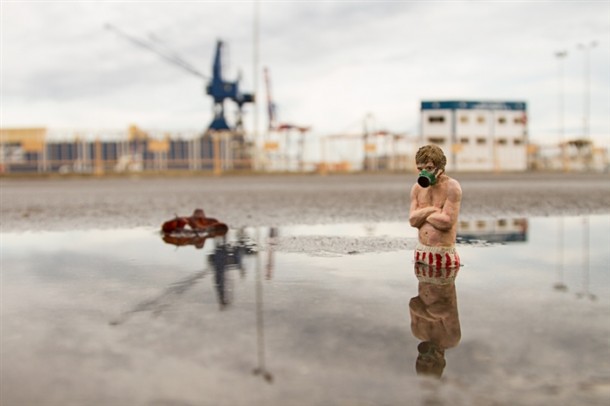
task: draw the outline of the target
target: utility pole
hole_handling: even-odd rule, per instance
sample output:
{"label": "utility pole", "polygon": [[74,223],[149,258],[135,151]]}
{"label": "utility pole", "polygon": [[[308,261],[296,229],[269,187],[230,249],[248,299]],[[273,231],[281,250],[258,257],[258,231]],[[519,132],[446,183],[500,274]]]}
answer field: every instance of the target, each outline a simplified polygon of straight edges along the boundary
{"label": "utility pole", "polygon": [[[597,46],[597,41],[592,41],[588,44],[578,44],[577,48],[584,51],[584,91],[583,120],[583,138],[586,143],[590,143],[590,90],[590,51]],[[585,165],[589,170],[592,156],[592,150],[590,151],[585,151],[586,156],[585,161]],[[592,148],[591,143],[584,148]]]}
{"label": "utility pole", "polygon": [[254,167],[257,171],[261,169],[262,143],[259,139],[259,131],[258,124],[259,126],[258,113],[258,100],[259,96],[258,85],[259,61],[259,23],[260,5],[258,0],[255,0],[253,4],[254,6],[253,41],[253,76],[254,94],[255,96],[253,102],[254,109],[253,114],[253,151],[252,155],[254,158]]}
{"label": "utility pole", "polygon": [[578,49],[583,50],[585,58],[584,59],[584,97],[583,120],[583,136],[586,140],[590,135],[589,119],[590,109],[590,50],[597,46],[597,41],[592,41],[588,44],[578,44]]}
{"label": "utility pole", "polygon": [[564,128],[564,88],[563,84],[564,68],[563,60],[567,56],[568,52],[564,50],[555,52],[555,56],[558,60],[559,74],[558,107],[558,121],[559,141],[561,156],[562,167],[564,172],[568,171],[566,151],[567,146],[566,144]]}

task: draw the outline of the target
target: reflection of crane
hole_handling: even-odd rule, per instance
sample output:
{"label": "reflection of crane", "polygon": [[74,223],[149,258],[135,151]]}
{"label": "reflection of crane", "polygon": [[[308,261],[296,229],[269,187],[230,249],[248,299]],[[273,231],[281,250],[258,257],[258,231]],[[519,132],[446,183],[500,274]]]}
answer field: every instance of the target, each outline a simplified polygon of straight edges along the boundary
{"label": "reflection of crane", "polygon": [[[208,80],[206,88],[206,93],[212,97],[214,101],[214,106],[213,110],[214,116],[213,120],[208,129],[217,131],[228,130],[242,131],[242,110],[244,103],[254,102],[254,94],[250,93],[242,93],[239,89],[239,78],[235,81],[224,81],[222,75],[222,51],[224,44],[220,39],[216,43],[216,47],[212,69],[212,74],[211,78],[203,74],[192,65],[181,58],[174,53],[162,49],[154,43],[133,37],[113,26],[107,23],[106,28],[113,31],[125,39],[138,46],[149,50],[160,56],[167,61],[177,66],[198,77]],[[224,102],[225,98],[234,101],[238,107],[238,116],[234,129],[230,128],[226,121],[224,111]]]}
{"label": "reflection of crane", "polygon": [[302,171],[304,167],[304,162],[303,158],[304,154],[304,135],[312,129],[308,126],[303,126],[287,123],[277,123],[277,107],[273,99],[271,91],[271,84],[269,70],[266,66],[264,69],[264,75],[267,97],[268,129],[269,133],[275,131],[283,135],[285,140],[284,149],[284,153],[287,157],[289,144],[289,139],[292,132],[295,131],[299,134],[297,155],[298,163],[298,170]]}

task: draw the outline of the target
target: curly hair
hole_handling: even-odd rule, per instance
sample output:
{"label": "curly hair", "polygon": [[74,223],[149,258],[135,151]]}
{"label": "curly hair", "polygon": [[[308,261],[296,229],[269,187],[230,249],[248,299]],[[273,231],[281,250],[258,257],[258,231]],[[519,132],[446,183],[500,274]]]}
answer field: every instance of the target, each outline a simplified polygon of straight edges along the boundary
{"label": "curly hair", "polygon": [[424,163],[431,161],[433,162],[437,169],[444,171],[447,160],[442,149],[435,145],[425,145],[420,148],[417,152],[415,158],[417,164]]}

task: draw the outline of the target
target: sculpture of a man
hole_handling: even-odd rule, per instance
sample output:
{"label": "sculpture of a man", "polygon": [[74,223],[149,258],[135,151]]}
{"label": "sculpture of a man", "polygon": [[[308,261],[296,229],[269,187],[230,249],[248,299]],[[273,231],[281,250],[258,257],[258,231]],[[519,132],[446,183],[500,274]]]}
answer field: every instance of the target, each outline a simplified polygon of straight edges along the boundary
{"label": "sculpture of a man", "polygon": [[419,176],[417,182],[412,187],[410,197],[411,202],[410,207],[409,219],[411,226],[418,228],[418,244],[415,251],[415,262],[439,268],[460,268],[460,259],[455,247],[457,231],[457,222],[461,203],[462,193],[460,184],[445,173],[446,158],[441,148],[435,145],[425,145],[418,150],[415,158]]}

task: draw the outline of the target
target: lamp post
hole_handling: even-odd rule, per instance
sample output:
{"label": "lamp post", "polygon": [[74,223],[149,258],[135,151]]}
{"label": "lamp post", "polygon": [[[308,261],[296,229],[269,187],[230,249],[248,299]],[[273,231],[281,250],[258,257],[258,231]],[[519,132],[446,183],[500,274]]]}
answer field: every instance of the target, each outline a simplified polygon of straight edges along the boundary
{"label": "lamp post", "polygon": [[583,137],[588,140],[590,133],[589,121],[590,105],[590,51],[597,46],[597,41],[592,41],[588,44],[578,44],[577,48],[584,51],[584,97],[583,120]]}
{"label": "lamp post", "polygon": [[254,93],[255,97],[253,101],[253,135],[252,139],[254,162],[254,169],[257,171],[264,169],[261,164],[263,151],[262,149],[264,142],[259,141],[259,131],[258,127],[259,123],[258,108],[258,100],[259,98],[258,85],[260,42],[259,38],[260,24],[260,5],[258,0],[253,2],[254,8],[253,12],[254,16],[253,27],[253,53],[252,57]]}
{"label": "lamp post", "polygon": [[591,165],[592,157],[592,146],[590,138],[590,125],[589,121],[590,111],[590,50],[597,46],[597,42],[592,40],[589,44],[578,44],[577,48],[584,51],[584,96],[583,119],[583,144],[585,161],[584,164],[586,169],[589,170]]}
{"label": "lamp post", "polygon": [[567,146],[565,143],[564,118],[564,72],[564,68],[563,59],[568,55],[567,51],[564,50],[555,52],[555,56],[558,60],[559,75],[559,79],[558,102],[558,121],[559,141],[561,156],[562,167],[564,171],[568,171],[566,156],[566,150]]}

